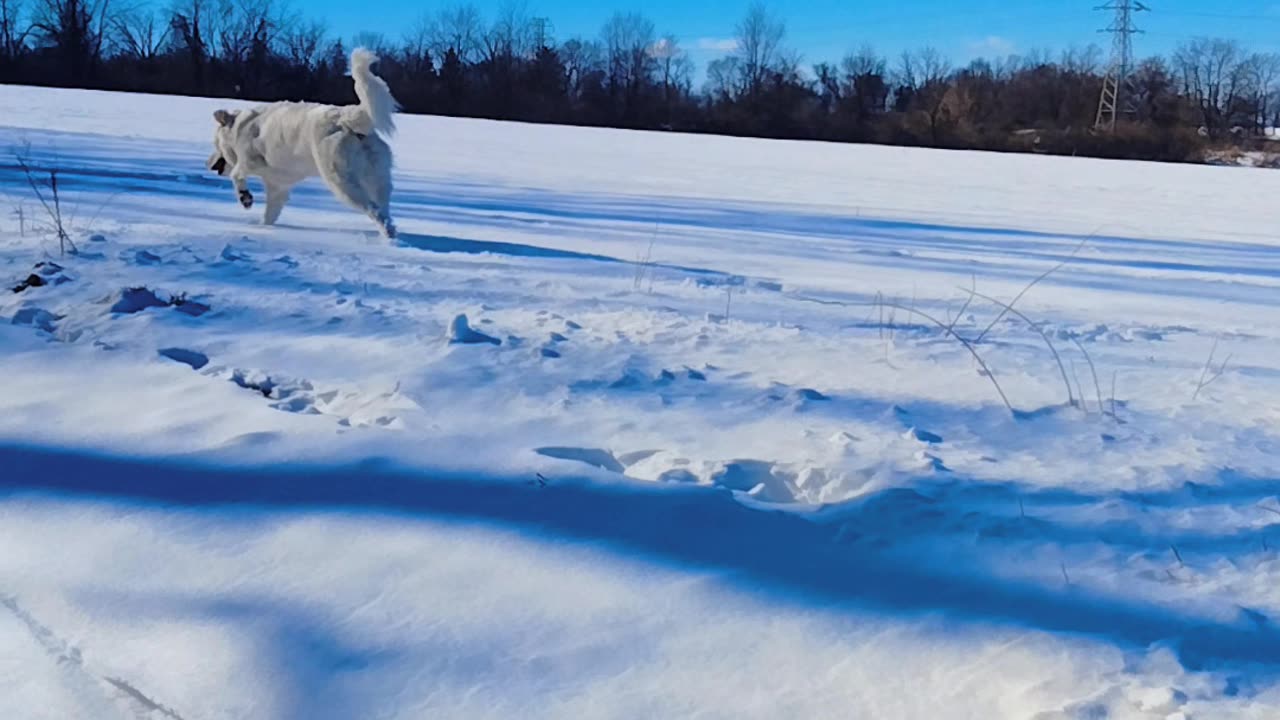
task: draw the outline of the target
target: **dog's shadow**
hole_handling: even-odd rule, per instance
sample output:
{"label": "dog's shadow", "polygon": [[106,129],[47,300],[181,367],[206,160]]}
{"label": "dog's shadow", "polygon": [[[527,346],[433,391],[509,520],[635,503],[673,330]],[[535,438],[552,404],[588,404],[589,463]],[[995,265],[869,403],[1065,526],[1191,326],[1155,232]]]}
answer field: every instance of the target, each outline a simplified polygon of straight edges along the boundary
{"label": "dog's shadow", "polygon": [[[606,255],[502,241],[486,241],[450,236],[400,232],[394,240],[386,241],[378,231],[352,231],[370,243],[387,242],[394,246],[432,253],[449,254],[485,255],[556,260],[573,260],[622,265],[635,263]],[[732,276],[717,270],[654,262],[651,266],[666,270],[706,277],[722,278],[732,280]],[[268,226],[259,223],[253,226],[263,230],[277,229],[315,233],[324,231],[319,228],[280,223]]]}
{"label": "dog's shadow", "polygon": [[[457,237],[400,232],[395,239],[388,241],[393,245],[427,252],[443,254],[498,255],[516,257],[581,260],[610,263],[619,263],[623,261],[610,256],[501,241],[483,241]],[[250,227],[260,231],[279,231],[315,233],[324,229],[314,227],[283,222],[267,225],[258,220],[251,223]],[[355,234],[373,242],[384,237],[376,231],[356,230]]]}
{"label": "dog's shadow", "polygon": [[619,259],[609,256],[515,243],[498,241],[482,241],[448,236],[428,235],[401,232],[396,241],[400,246],[433,253],[450,254],[459,253],[477,255],[486,254],[549,259],[566,259],[613,263],[621,263]]}

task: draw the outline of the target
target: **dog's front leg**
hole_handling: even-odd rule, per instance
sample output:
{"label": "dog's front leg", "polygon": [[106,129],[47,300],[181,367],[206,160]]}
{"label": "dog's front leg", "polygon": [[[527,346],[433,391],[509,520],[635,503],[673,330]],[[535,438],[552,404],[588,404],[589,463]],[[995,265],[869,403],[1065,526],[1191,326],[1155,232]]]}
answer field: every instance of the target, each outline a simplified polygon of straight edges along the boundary
{"label": "dog's front leg", "polygon": [[238,164],[230,173],[240,203],[245,209],[249,209],[253,206],[254,200],[253,196],[248,187],[247,180],[247,173],[242,165]]}

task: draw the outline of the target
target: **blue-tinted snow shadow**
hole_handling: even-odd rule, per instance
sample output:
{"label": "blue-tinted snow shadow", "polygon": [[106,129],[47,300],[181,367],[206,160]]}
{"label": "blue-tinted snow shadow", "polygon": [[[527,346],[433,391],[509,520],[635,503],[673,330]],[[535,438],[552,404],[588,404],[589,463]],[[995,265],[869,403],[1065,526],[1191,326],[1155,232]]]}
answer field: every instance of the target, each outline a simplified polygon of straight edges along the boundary
{"label": "blue-tinted snow shadow", "polygon": [[582,260],[611,263],[621,262],[616,258],[603,255],[577,252],[515,243],[491,241],[481,241],[455,237],[402,233],[397,240],[403,246],[434,253],[493,254],[522,257]]}
{"label": "blue-tinted snow shadow", "polygon": [[[1269,674],[1280,669],[1280,632],[1268,624],[1229,624],[1182,616],[1165,608],[1096,597],[1078,589],[1040,587],[938,566],[924,550],[912,561],[886,556],[871,547],[841,544],[830,526],[786,513],[764,512],[743,506],[724,491],[555,478],[544,488],[523,478],[481,478],[398,470],[388,464],[371,462],[349,467],[223,468],[191,462],[141,460],[14,445],[0,447],[0,494],[32,494],[93,498],[106,502],[179,508],[223,516],[310,512],[389,514],[450,522],[476,523],[525,532],[533,536],[587,542],[655,562],[723,571],[726,582],[785,601],[903,616],[939,613],[958,622],[998,623],[1044,631],[1094,637],[1133,650],[1168,641],[1188,667],[1230,669],[1247,666]],[[893,494],[881,494],[864,502],[877,516],[893,509]]]}
{"label": "blue-tinted snow shadow", "polygon": [[[611,256],[573,251],[518,243],[474,240],[456,237],[401,233],[397,241],[403,246],[429,252],[446,254],[455,253],[478,255],[486,254],[548,259],[559,259],[611,263],[633,264]],[[710,269],[680,266],[657,262],[651,263],[653,267],[690,274],[729,278],[727,274]]]}
{"label": "blue-tinted snow shadow", "polygon": [[[95,588],[78,592],[91,606],[108,607],[114,612],[154,622],[180,621],[205,626],[225,623],[235,627],[240,637],[252,644],[254,669],[270,677],[265,696],[278,711],[275,717],[304,718],[349,717],[358,709],[368,712],[384,699],[377,694],[379,676],[389,668],[406,663],[406,657],[421,657],[425,649],[402,644],[372,643],[341,630],[345,618],[325,617],[318,609],[270,598],[237,593],[211,598],[185,594],[135,590],[124,583],[117,589]],[[175,707],[185,717],[191,717],[199,708]],[[435,648],[439,652],[447,652],[448,648]]]}
{"label": "blue-tinted snow shadow", "polygon": [[[987,275],[1022,278],[1038,275],[1042,267],[1008,267],[1009,259],[1040,264],[1070,260],[1076,277],[1054,276],[1053,283],[1133,290],[1138,284],[1154,292],[1216,296],[1214,287],[1233,280],[1271,281],[1280,277],[1280,257],[1271,246],[1241,242],[1165,240],[1098,233],[1089,240],[1093,253],[1070,254],[1082,237],[993,226],[877,218],[875,208],[819,210],[805,206],[656,196],[622,196],[599,193],[570,193],[446,179],[398,178],[394,204],[397,216],[552,234],[563,233],[566,225],[607,223],[650,233],[655,226],[686,233],[716,232],[757,233],[822,242],[819,255],[829,261],[843,249],[853,263],[965,273],[966,265]],[[22,131],[34,138],[33,162],[59,167],[67,188],[225,199],[228,206],[234,205],[228,182],[204,171],[205,148],[185,144],[41,131]],[[323,185],[317,181],[301,184],[289,204],[294,210],[339,207]],[[0,162],[0,184],[26,185],[15,164]],[[804,255],[812,251],[801,243],[785,248],[786,255]],[[50,153],[48,147],[75,147],[75,156]],[[135,145],[149,150],[144,153],[130,152]],[[1154,271],[1168,276],[1148,277]]]}
{"label": "blue-tinted snow shadow", "polygon": [[[1191,297],[1271,305],[1280,304],[1280,296],[1260,295],[1254,283],[1280,279],[1280,257],[1269,247],[1239,243],[1162,241],[1114,236],[1093,236],[1089,244],[1104,251],[1101,256],[1071,255],[1080,237],[1002,228],[888,220],[815,213],[787,206],[741,207],[732,203],[685,198],[627,197],[488,187],[465,183],[421,180],[403,184],[396,191],[394,213],[400,219],[421,219],[547,236],[552,244],[567,233],[590,233],[603,222],[615,231],[628,225],[648,238],[658,223],[663,234],[674,232],[696,238],[705,233],[779,234],[766,253],[867,267],[961,275],[975,273],[985,280],[1028,281],[1049,265],[1069,260],[1070,268],[1045,282],[1062,286]],[[243,216],[224,179],[192,172],[173,172],[173,163],[141,158],[124,168],[63,168],[60,183],[69,192],[111,193],[110,203],[133,208],[125,216],[139,218],[158,212],[143,198],[158,196],[209,203],[204,210],[184,206],[183,217],[231,232]],[[461,240],[453,245],[424,234],[418,250],[558,259],[587,259],[617,263],[630,262],[605,255],[564,250],[542,245]],[[305,211],[343,209],[322,184],[315,180],[295,187],[284,223],[299,230],[308,228],[302,215]],[[25,191],[25,181],[14,168],[0,164],[0,185]],[[700,274],[729,274],[713,269],[654,263],[657,268]],[[1189,253],[1204,253],[1212,262],[1168,260]],[[820,242],[811,248],[804,242],[787,242],[787,238]],[[1126,256],[1105,257],[1118,250]]]}

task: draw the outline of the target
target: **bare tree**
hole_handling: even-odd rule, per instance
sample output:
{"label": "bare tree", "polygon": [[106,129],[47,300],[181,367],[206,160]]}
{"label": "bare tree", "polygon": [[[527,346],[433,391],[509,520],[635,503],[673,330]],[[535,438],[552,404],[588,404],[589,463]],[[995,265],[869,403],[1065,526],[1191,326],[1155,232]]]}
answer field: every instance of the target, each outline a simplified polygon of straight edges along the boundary
{"label": "bare tree", "polygon": [[879,55],[871,45],[864,45],[855,53],[851,52],[845,55],[841,62],[841,70],[848,77],[855,77],[868,74],[885,75],[887,71],[887,64],[884,58]]}
{"label": "bare tree", "polygon": [[842,59],[840,67],[841,75],[839,79],[842,90],[840,94],[848,99],[855,121],[860,125],[869,121],[872,117],[883,113],[889,94],[887,61],[868,45],[864,45],[855,53],[849,53]]}
{"label": "bare tree", "polygon": [[634,102],[639,90],[652,76],[656,66],[650,51],[655,43],[655,30],[653,22],[641,15],[633,13],[615,13],[604,25],[601,35],[604,46],[608,87],[615,97],[621,97],[629,111]]}
{"label": "bare tree", "polygon": [[1015,54],[1011,54],[1002,58],[998,58],[993,62],[992,67],[994,78],[1002,82],[1006,83],[1012,80],[1017,74],[1025,69],[1028,65],[1026,58]]}
{"label": "bare tree", "polygon": [[934,47],[926,47],[918,52],[918,66],[923,86],[944,83],[952,72],[952,66],[949,60]]}
{"label": "bare tree", "polygon": [[1073,46],[1062,52],[1059,65],[1063,71],[1080,75],[1098,75],[1102,65],[1102,50],[1095,44],[1091,44],[1082,48]]}
{"label": "bare tree", "polygon": [[272,83],[273,77],[265,71],[274,54],[279,50],[282,39],[288,35],[296,17],[289,12],[284,0],[219,0],[216,9],[217,19],[214,30],[216,54],[234,84],[236,94],[243,96],[254,96]]}
{"label": "bare tree", "polygon": [[194,88],[198,91],[205,91],[206,69],[213,53],[211,42],[216,33],[217,14],[213,12],[213,0],[179,0],[170,8],[169,37],[175,49],[189,59]]}
{"label": "bare tree", "polygon": [[1175,51],[1174,60],[1185,94],[1200,107],[1205,127],[1211,132],[1223,131],[1230,121],[1229,114],[1246,79],[1246,75],[1242,69],[1243,54],[1238,44],[1231,40],[1204,38],[1196,38],[1182,45]]}
{"label": "bare tree", "polygon": [[570,98],[580,99],[583,94],[586,78],[590,75],[601,71],[603,64],[603,48],[598,42],[576,38],[571,38],[562,44],[558,51],[565,75],[565,85]]}
{"label": "bare tree", "polygon": [[1253,130],[1260,133],[1266,126],[1274,108],[1278,82],[1280,82],[1280,53],[1253,53],[1243,61],[1242,67],[1250,96]]}
{"label": "bare tree", "polygon": [[313,70],[320,61],[324,51],[327,29],[324,23],[315,20],[306,22],[299,21],[291,24],[283,31],[280,43],[283,53],[295,67],[307,70]]}
{"label": "bare tree", "polygon": [[227,64],[238,67],[247,64],[256,46],[267,45],[273,40],[278,29],[276,8],[272,0],[218,0],[216,7],[218,22],[215,32],[216,56]]}
{"label": "bare tree", "polygon": [[946,122],[954,118],[956,106],[969,104],[967,94],[953,86],[949,81],[952,71],[951,63],[935,48],[927,47],[915,52],[907,51],[902,54],[897,75],[900,92],[898,104],[905,110],[913,109],[924,113],[932,141],[936,144],[941,140],[942,131]]}
{"label": "bare tree", "polygon": [[424,14],[404,33],[400,55],[406,70],[412,74],[417,74],[425,72],[432,66],[431,60],[432,56],[433,19],[431,15]]}
{"label": "bare tree", "polygon": [[23,54],[26,48],[26,42],[31,29],[29,24],[22,24],[22,14],[23,8],[21,0],[0,0],[0,61],[13,60]]}
{"label": "bare tree", "polygon": [[742,72],[740,66],[742,61],[735,55],[729,55],[710,62],[707,70],[708,76],[705,91],[714,102],[730,102],[736,100],[739,96],[739,82]]}
{"label": "bare tree", "polygon": [[170,27],[159,19],[156,12],[152,9],[139,7],[118,13],[111,19],[111,25],[117,47],[123,56],[139,61],[152,61],[161,55],[169,41]]}
{"label": "bare tree", "polygon": [[771,13],[763,2],[755,2],[749,8],[746,15],[736,28],[737,49],[736,53],[739,59],[739,70],[742,75],[743,90],[749,98],[755,98],[759,96],[766,80],[784,70],[783,65],[784,52],[782,42],[785,36],[785,24]]}
{"label": "bare tree", "polygon": [[59,61],[61,71],[65,76],[61,80],[80,81],[93,73],[103,56],[103,50],[108,34],[108,16],[109,0],[38,0],[34,8],[32,32],[40,43],[54,51]]}
{"label": "bare tree", "polygon": [[899,64],[895,74],[895,81],[901,86],[912,91],[918,90],[922,85],[918,70],[918,66],[915,54],[910,51],[903,51],[899,59]]}
{"label": "bare tree", "polygon": [[662,89],[664,106],[670,123],[674,103],[677,98],[688,93],[692,86],[693,64],[675,36],[668,34],[663,37],[652,46],[650,53],[657,66],[657,79]]}
{"label": "bare tree", "polygon": [[501,8],[490,30],[484,35],[483,43],[485,59],[491,61],[496,58],[523,59],[531,58],[537,50],[537,33],[535,33],[533,19],[528,12],[526,3],[522,0],[506,0]]}
{"label": "bare tree", "polygon": [[1163,58],[1153,57],[1139,62],[1130,79],[1132,99],[1137,111],[1137,119],[1141,122],[1153,122],[1157,124],[1164,124],[1178,119],[1178,111],[1182,105],[1172,101],[1176,96],[1176,82],[1173,73]]}
{"label": "bare tree", "polygon": [[480,11],[472,4],[457,4],[443,8],[431,19],[429,33],[432,52],[438,57],[442,58],[452,49],[463,63],[471,63],[477,60],[483,46],[484,33]]}
{"label": "bare tree", "polygon": [[813,66],[812,72],[816,80],[815,88],[818,94],[820,104],[824,113],[831,113],[844,99],[844,86],[838,69],[829,63],[825,62],[819,62]]}
{"label": "bare tree", "polygon": [[898,85],[914,93],[918,93],[931,86],[943,84],[952,72],[952,67],[948,59],[933,47],[927,47],[917,51],[904,51],[900,57],[894,80]]}

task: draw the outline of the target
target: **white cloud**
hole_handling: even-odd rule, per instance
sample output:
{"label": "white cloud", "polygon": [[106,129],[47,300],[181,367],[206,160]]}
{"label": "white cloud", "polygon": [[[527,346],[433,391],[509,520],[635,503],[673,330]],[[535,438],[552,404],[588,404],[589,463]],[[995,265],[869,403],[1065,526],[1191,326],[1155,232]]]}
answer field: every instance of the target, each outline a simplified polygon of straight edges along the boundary
{"label": "white cloud", "polygon": [[650,56],[656,59],[666,59],[679,57],[683,52],[678,45],[667,38],[664,38],[659,40],[650,47],[648,52]]}
{"label": "white cloud", "polygon": [[736,51],[738,47],[738,41],[734,38],[708,38],[699,38],[695,46],[700,50],[726,53]]}
{"label": "white cloud", "polygon": [[969,49],[972,56],[993,58],[1006,56],[1017,53],[1017,46],[1013,41],[1003,37],[992,35],[970,44]]}

